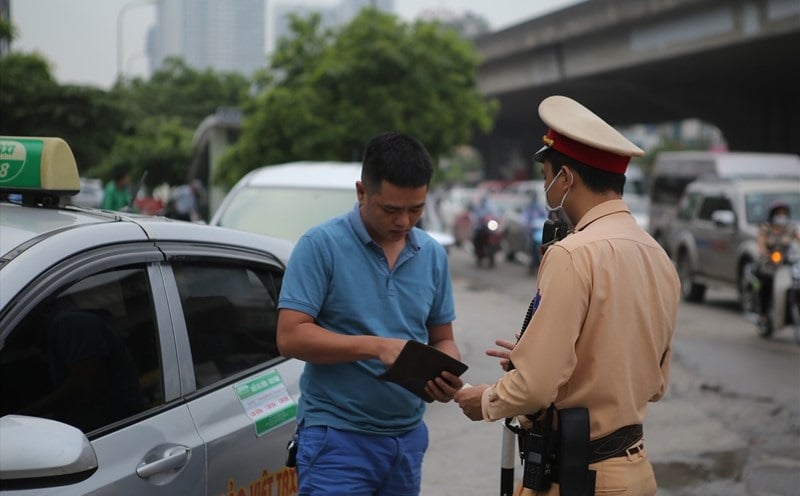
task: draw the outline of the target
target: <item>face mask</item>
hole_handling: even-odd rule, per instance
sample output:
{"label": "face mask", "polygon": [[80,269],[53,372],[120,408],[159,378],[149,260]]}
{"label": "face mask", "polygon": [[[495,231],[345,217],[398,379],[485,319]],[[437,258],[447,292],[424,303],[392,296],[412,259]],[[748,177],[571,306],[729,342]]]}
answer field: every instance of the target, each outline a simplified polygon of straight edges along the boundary
{"label": "face mask", "polygon": [[546,246],[562,239],[569,233],[573,226],[563,206],[569,190],[563,195],[559,205],[556,207],[551,207],[548,200],[547,195],[558,177],[564,170],[562,167],[556,175],[551,183],[545,190],[545,205],[548,211],[548,218],[543,225],[542,240],[542,245]]}
{"label": "face mask", "polygon": [[789,221],[789,217],[787,215],[783,214],[778,214],[773,217],[773,223],[779,226],[783,226],[787,225]]}

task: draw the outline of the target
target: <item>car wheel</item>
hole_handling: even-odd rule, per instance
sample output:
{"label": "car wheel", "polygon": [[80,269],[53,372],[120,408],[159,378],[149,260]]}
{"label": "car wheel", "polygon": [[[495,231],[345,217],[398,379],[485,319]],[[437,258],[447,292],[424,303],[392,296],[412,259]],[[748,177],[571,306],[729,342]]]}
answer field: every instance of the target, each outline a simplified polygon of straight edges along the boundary
{"label": "car wheel", "polygon": [[739,280],[739,298],[741,310],[745,315],[758,314],[758,283],[754,274],[755,266],[753,262],[747,261],[741,265]]}
{"label": "car wheel", "polygon": [[693,282],[693,270],[688,256],[682,253],[679,258],[678,269],[681,285],[681,293],[684,300],[688,302],[701,303],[704,299],[706,288],[704,285],[697,284]]}

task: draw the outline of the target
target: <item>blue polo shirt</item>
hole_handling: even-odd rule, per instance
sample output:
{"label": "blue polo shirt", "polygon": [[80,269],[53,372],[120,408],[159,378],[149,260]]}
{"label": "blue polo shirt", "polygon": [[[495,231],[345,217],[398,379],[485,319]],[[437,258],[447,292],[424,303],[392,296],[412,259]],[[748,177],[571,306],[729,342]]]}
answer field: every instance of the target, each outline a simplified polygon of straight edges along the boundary
{"label": "blue polo shirt", "polygon": [[[291,255],[281,288],[279,307],[303,312],[315,318],[318,325],[330,331],[350,335],[370,335],[407,339],[428,343],[427,327],[450,323],[456,318],[447,255],[442,246],[421,229],[415,228],[408,234],[406,245],[400,254],[394,268],[390,271],[383,250],[369,236],[356,205],[352,211],[312,228],[299,239]],[[355,362],[325,365],[306,363],[300,382],[302,394],[298,405],[298,420],[308,425],[325,425],[345,430],[394,435],[410,430],[421,422],[425,409],[425,402],[398,385],[377,379],[386,369],[377,358]]]}

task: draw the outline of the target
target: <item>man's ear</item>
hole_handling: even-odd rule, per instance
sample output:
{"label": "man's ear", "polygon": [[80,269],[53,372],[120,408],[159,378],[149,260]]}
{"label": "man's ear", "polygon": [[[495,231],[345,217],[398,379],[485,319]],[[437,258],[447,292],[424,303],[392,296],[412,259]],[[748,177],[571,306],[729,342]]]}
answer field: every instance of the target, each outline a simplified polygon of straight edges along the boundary
{"label": "man's ear", "polygon": [[568,188],[576,186],[577,182],[578,182],[579,178],[575,172],[567,165],[562,165],[563,172],[562,173],[565,179],[565,187]]}
{"label": "man's ear", "polygon": [[362,205],[364,202],[366,194],[366,190],[362,182],[359,180],[360,181],[356,181],[355,186],[356,186],[357,198],[359,205]]}

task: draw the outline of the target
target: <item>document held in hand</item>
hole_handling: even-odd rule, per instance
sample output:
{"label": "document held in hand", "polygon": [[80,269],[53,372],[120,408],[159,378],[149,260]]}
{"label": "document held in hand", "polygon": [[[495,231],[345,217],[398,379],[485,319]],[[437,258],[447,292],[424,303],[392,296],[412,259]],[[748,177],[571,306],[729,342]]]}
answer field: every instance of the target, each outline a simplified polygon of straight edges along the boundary
{"label": "document held in hand", "polygon": [[409,340],[392,366],[384,373],[378,376],[379,379],[393,382],[407,389],[427,402],[433,402],[433,398],[424,391],[426,382],[439,376],[445,370],[459,376],[467,370],[468,366],[462,362],[444,353],[433,347],[413,340]]}

